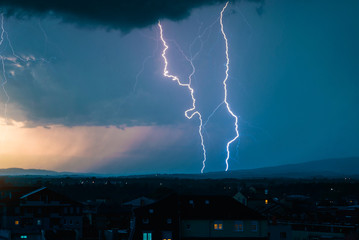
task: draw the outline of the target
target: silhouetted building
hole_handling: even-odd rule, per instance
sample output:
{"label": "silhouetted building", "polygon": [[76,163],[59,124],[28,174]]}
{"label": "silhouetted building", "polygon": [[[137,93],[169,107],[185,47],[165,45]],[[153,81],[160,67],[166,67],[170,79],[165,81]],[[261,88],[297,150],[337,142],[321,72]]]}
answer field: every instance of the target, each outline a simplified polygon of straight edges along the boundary
{"label": "silhouetted building", "polygon": [[134,209],[136,208],[145,206],[151,204],[155,202],[155,200],[142,196],[142,197],[137,198],[133,200],[123,203],[123,205],[129,206]]}
{"label": "silhouetted building", "polygon": [[45,187],[40,188],[12,188],[0,189],[0,212],[1,216],[0,223],[0,239],[58,239],[79,239],[82,235],[82,205]]}
{"label": "silhouetted building", "polygon": [[168,240],[185,239],[189,240],[206,239],[267,239],[268,227],[266,219],[258,213],[240,203],[231,197],[225,196],[191,196],[171,195],[171,196],[152,204],[136,209],[135,210],[136,224],[134,230],[133,239],[140,240]]}

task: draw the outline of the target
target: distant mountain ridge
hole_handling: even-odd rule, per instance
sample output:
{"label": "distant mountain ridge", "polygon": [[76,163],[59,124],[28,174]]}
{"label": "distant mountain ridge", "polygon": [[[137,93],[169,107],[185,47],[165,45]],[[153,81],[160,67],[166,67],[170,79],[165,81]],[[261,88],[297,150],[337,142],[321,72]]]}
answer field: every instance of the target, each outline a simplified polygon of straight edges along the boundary
{"label": "distant mountain ridge", "polygon": [[[359,157],[354,157],[350,158],[326,159],[299,163],[252,169],[240,170],[236,170],[225,172],[211,172],[203,174],[154,174],[126,176],[127,177],[149,177],[153,176],[166,177],[189,178],[212,178],[216,179],[221,178],[238,178],[242,179],[247,178],[300,178],[326,177],[330,178],[347,177],[354,177],[359,178]],[[0,176],[47,176],[51,177],[70,176],[96,176],[100,177],[113,176],[122,176],[118,174],[75,173],[73,172],[58,172],[49,170],[35,169],[8,168],[6,169],[0,169]]]}
{"label": "distant mountain ridge", "polygon": [[5,169],[0,169],[0,176],[24,176],[28,175],[41,176],[51,176],[70,175],[75,175],[78,173],[64,172],[58,172],[49,170],[37,169],[31,169],[13,168],[9,168]]}
{"label": "distant mountain ridge", "polygon": [[238,170],[230,171],[226,173],[221,172],[217,172],[207,173],[206,176],[210,178],[252,178],[269,177],[301,178],[324,177],[350,177],[359,176],[359,157],[353,157],[351,158],[327,159],[306,162],[293,164],[289,164],[276,166],[252,169],[242,170]]}

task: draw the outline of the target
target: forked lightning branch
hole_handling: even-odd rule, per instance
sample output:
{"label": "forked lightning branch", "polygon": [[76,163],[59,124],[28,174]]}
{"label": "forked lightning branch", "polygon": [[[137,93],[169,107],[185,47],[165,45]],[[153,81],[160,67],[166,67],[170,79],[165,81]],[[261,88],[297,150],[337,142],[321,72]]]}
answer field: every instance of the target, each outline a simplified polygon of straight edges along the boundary
{"label": "forked lightning branch", "polygon": [[[177,83],[180,87],[185,87],[189,90],[192,100],[192,107],[185,111],[185,117],[191,120],[194,115],[198,115],[199,121],[198,132],[200,137],[202,149],[203,149],[203,159],[201,173],[203,173],[206,166],[206,149],[204,141],[203,132],[203,125],[202,116],[200,112],[196,109],[196,99],[194,95],[194,90],[191,85],[192,83],[192,77],[195,73],[195,69],[192,60],[187,59],[190,63],[193,70],[188,79],[188,83],[184,83],[180,80],[178,76],[173,75],[168,71],[168,67],[169,63],[167,58],[166,53],[169,47],[164,37],[163,28],[159,20],[158,25],[160,32],[160,36],[163,46],[162,56],[164,63],[163,75],[168,78]],[[238,125],[238,117],[233,112],[229,104],[228,100],[227,81],[229,77],[229,51],[228,40],[226,34],[224,30],[223,19],[223,14],[227,7],[229,3],[228,1],[220,12],[220,28],[225,44],[225,54],[226,58],[225,69],[225,77],[223,81],[224,93],[224,101],[219,105],[225,104],[226,108],[228,112],[235,120],[234,127],[236,133],[235,137],[229,140],[226,145],[226,155],[225,164],[226,166],[225,171],[228,171],[229,167],[230,151],[230,147],[233,142],[236,141],[239,136]],[[217,106],[216,110],[219,108]]]}

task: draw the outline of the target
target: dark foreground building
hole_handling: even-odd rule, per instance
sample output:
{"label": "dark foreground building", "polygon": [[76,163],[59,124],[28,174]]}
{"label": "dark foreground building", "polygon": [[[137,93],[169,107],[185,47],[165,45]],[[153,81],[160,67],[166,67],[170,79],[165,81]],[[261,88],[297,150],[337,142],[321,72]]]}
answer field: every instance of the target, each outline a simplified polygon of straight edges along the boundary
{"label": "dark foreground building", "polygon": [[82,210],[82,205],[45,187],[39,188],[17,188],[0,188],[0,239],[9,239],[13,240],[20,239],[37,240],[50,239],[54,240],[61,239],[80,239],[82,236],[82,227],[83,223]]}
{"label": "dark foreground building", "polygon": [[155,203],[142,207],[135,210],[135,224],[131,235],[133,240],[173,240],[182,239],[189,240],[214,239],[218,240],[241,239],[268,239],[268,227],[266,219],[263,216],[240,203],[231,197],[225,196],[190,196],[172,195]]}

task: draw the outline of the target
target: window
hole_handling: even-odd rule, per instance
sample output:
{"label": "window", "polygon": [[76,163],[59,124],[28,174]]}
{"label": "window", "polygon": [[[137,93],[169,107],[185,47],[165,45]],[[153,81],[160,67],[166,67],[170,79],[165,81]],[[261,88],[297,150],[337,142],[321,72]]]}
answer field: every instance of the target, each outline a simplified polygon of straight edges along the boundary
{"label": "window", "polygon": [[209,205],[210,201],[209,200],[205,200],[205,204],[208,205]]}
{"label": "window", "polygon": [[20,221],[19,220],[15,220],[14,224],[17,225],[21,224],[20,223]]}
{"label": "window", "polygon": [[27,235],[21,235],[20,238],[23,239],[27,239]]}
{"label": "window", "polygon": [[193,200],[189,200],[189,204],[193,205],[194,203],[194,201]]}
{"label": "window", "polygon": [[235,221],[234,224],[234,231],[238,232],[242,232],[244,230],[243,227],[243,221]]}
{"label": "window", "polygon": [[265,199],[265,203],[267,206],[268,202],[268,199]]}
{"label": "window", "polygon": [[258,222],[256,221],[252,221],[251,224],[251,231],[253,232],[257,232],[258,230]]}
{"label": "window", "polygon": [[149,209],[149,213],[154,213],[154,210],[153,209]]}
{"label": "window", "polygon": [[171,218],[167,218],[167,224],[172,224],[172,219]]}
{"label": "window", "polygon": [[213,226],[214,228],[214,230],[223,230],[223,221],[215,221]]}
{"label": "window", "polygon": [[162,234],[162,240],[172,240],[172,232],[170,231],[163,231]]}
{"label": "window", "polygon": [[41,220],[39,218],[37,221],[37,225],[41,225]]}
{"label": "window", "polygon": [[143,240],[152,240],[152,233],[150,232],[144,232],[143,235]]}

